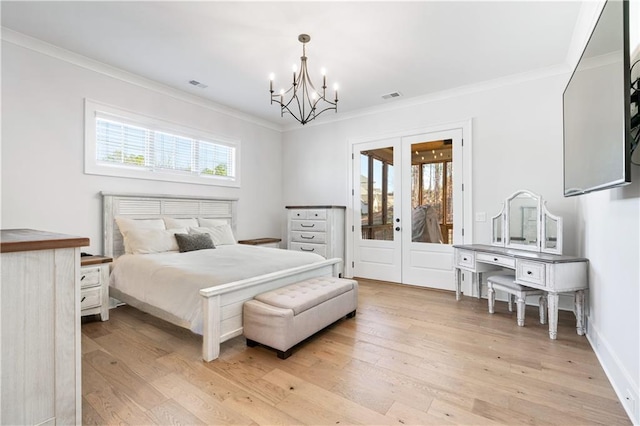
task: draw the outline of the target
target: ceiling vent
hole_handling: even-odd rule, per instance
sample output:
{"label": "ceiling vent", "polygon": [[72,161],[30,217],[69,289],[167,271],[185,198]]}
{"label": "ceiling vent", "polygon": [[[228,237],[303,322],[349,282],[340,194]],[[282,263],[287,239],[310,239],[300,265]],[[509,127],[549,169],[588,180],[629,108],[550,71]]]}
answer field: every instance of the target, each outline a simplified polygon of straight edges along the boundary
{"label": "ceiling vent", "polygon": [[383,99],[389,99],[396,98],[401,96],[403,95],[399,92],[393,92],[383,95],[382,96]]}
{"label": "ceiling vent", "polygon": [[190,80],[189,83],[190,84],[199,88],[204,89],[208,87],[208,86],[195,80]]}

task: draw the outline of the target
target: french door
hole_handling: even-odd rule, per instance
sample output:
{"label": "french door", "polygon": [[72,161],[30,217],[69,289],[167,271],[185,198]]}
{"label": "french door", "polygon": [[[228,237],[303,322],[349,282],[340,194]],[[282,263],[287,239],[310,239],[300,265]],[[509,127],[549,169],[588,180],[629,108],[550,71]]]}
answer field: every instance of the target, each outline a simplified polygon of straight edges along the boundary
{"label": "french door", "polygon": [[402,192],[395,189],[400,187],[401,177],[395,165],[400,165],[400,138],[395,138],[358,144],[353,146],[353,175],[354,189],[353,193],[354,253],[354,276],[401,283],[402,242],[401,237],[402,223],[401,225]]}
{"label": "french door", "polygon": [[462,128],[407,135],[353,144],[353,276],[449,290],[454,290],[453,267],[453,242],[462,243],[464,202],[462,187],[463,176],[462,155]]}

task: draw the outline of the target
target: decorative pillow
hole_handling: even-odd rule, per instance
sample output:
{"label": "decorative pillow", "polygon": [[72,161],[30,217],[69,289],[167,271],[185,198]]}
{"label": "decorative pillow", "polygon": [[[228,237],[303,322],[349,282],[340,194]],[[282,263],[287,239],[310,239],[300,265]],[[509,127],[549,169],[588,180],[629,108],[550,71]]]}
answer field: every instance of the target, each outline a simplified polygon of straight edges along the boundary
{"label": "decorative pillow", "polygon": [[132,249],[128,245],[125,237],[127,232],[134,230],[149,229],[162,230],[166,229],[164,221],[160,218],[154,219],[135,219],[120,217],[116,217],[115,220],[122,235],[124,240],[124,245],[125,253],[132,254]]}
{"label": "decorative pillow", "polygon": [[179,249],[175,235],[177,233],[186,233],[187,229],[175,229],[171,230],[157,229],[139,229],[126,232],[124,236],[125,247],[129,247],[131,254],[141,254],[160,253],[170,251],[178,251]]}
{"label": "decorative pillow", "polygon": [[199,234],[184,234],[176,233],[175,236],[180,252],[186,252],[199,250],[206,249],[211,249],[215,248],[212,240],[209,234],[205,233]]}
{"label": "decorative pillow", "polygon": [[[199,225],[201,227],[214,227],[223,225],[227,225],[229,223],[227,220],[223,219],[216,219],[198,218]],[[194,227],[197,227],[198,225],[194,225]]]}
{"label": "decorative pillow", "polygon": [[231,228],[228,224],[218,226],[210,227],[204,227],[190,228],[189,231],[190,234],[202,234],[204,233],[209,234],[215,246],[222,245],[228,245],[237,244]]}
{"label": "decorative pillow", "polygon": [[164,222],[167,230],[168,229],[180,228],[199,227],[197,218],[192,218],[180,219],[176,218],[164,217]]}

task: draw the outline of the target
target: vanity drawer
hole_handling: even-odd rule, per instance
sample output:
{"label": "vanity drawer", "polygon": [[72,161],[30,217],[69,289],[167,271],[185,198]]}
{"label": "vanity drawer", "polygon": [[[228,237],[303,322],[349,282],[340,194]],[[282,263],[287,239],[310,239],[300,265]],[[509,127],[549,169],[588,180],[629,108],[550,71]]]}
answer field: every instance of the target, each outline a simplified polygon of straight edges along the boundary
{"label": "vanity drawer", "polygon": [[486,253],[478,253],[476,258],[478,262],[493,264],[513,269],[515,268],[515,259],[510,257],[492,254]]}
{"label": "vanity drawer", "polygon": [[305,243],[311,243],[322,244],[326,243],[326,233],[322,232],[315,232],[295,231],[291,231],[291,241]]}
{"label": "vanity drawer", "polygon": [[84,267],[81,269],[80,280],[81,288],[85,288],[97,286],[101,284],[101,267],[94,267],[90,268]]}
{"label": "vanity drawer", "polygon": [[101,293],[102,290],[101,287],[96,287],[94,288],[89,288],[81,291],[81,308],[82,310],[98,306],[100,306],[102,302]]}
{"label": "vanity drawer", "polygon": [[300,251],[305,252],[309,252],[321,255],[321,256],[326,257],[326,244],[320,244],[302,243],[292,242],[290,245],[290,250]]}
{"label": "vanity drawer", "polygon": [[326,221],[299,220],[292,220],[291,225],[291,231],[305,231],[322,232],[326,231]]}
{"label": "vanity drawer", "polygon": [[532,261],[517,260],[516,265],[516,280],[522,282],[526,282],[539,285],[544,286],[546,285],[545,281],[546,273],[546,264]]}
{"label": "vanity drawer", "polygon": [[475,269],[475,252],[463,250],[456,250],[456,264],[457,266]]}
{"label": "vanity drawer", "polygon": [[322,220],[326,220],[327,216],[326,210],[322,209],[311,209],[307,210],[292,210],[291,215],[292,219],[301,219]]}

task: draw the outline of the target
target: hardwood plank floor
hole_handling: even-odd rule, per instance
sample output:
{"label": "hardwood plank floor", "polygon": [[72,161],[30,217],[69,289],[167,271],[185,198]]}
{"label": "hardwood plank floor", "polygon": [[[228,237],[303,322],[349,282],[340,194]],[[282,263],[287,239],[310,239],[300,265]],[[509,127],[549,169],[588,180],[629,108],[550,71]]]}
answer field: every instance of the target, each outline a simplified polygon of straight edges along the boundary
{"label": "hardwood plank floor", "polygon": [[208,364],[201,360],[201,337],[127,306],[112,309],[109,322],[89,322],[82,324],[83,424],[191,424],[262,424],[266,425],[321,424],[409,425],[498,424],[626,425],[631,424],[585,337],[575,334],[575,319],[570,312],[559,312],[558,340],[548,340],[547,326],[538,324],[537,307],[526,307],[526,327],[517,327],[514,313],[509,313],[505,302],[497,302],[495,315],[487,313],[487,301],[466,297],[456,303],[455,294],[361,279],[357,317],[339,321],[296,347],[288,360],[277,359],[275,352],[262,347],[248,348],[241,336],[222,344],[220,358]]}

